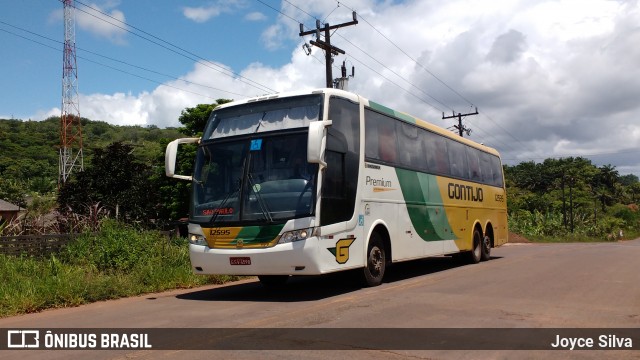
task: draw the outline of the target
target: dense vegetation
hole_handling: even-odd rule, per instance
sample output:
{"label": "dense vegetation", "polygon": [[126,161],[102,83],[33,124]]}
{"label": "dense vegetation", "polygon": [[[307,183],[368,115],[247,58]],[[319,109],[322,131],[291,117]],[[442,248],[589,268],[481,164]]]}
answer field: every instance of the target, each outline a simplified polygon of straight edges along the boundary
{"label": "dense vegetation", "polygon": [[[52,194],[57,188],[60,136],[60,117],[52,117],[43,121],[28,121],[0,119],[0,198],[25,208],[27,196]],[[157,165],[156,161],[163,152],[162,142],[180,137],[181,133],[176,128],[160,129],[154,126],[143,127],[137,126],[116,126],[100,121],[91,121],[82,117],[81,123],[83,134],[85,164],[90,165],[95,149],[103,149],[110,144],[117,142],[133,145],[133,155],[142,162],[150,166]]]}
{"label": "dense vegetation", "polygon": [[508,195],[508,206],[510,230],[533,239],[577,239],[609,240],[620,237],[620,230],[626,239],[638,235],[640,228],[640,213],[637,205],[640,200],[640,183],[635,175],[620,176],[615,168],[609,165],[598,167],[592,164],[589,159],[579,158],[548,159],[541,163],[527,162],[514,166],[505,166],[505,172]]}
{"label": "dense vegetation", "polygon": [[[56,207],[59,213],[89,215],[99,211],[129,222],[140,222],[157,227],[165,226],[175,220],[186,216],[188,211],[187,203],[189,184],[169,179],[164,176],[164,149],[169,141],[184,136],[195,136],[217,104],[229,101],[222,99],[217,103],[186,109],[179,120],[185,127],[162,129],[152,126],[115,126],[104,122],[82,119],[85,171],[72,174],[71,180],[58,192],[59,117],[52,117],[43,121],[0,120],[0,198],[27,209],[27,215],[23,222],[43,224],[42,217]],[[178,160],[178,169],[183,173],[190,173],[195,149],[187,149]],[[50,229],[37,229],[42,232],[73,230],[50,225]]]}

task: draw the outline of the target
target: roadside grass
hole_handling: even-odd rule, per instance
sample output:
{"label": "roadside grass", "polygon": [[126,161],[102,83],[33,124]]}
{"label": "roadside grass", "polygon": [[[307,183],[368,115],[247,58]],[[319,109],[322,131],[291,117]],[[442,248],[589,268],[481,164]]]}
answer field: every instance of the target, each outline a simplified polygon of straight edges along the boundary
{"label": "roadside grass", "polygon": [[532,242],[537,243],[588,243],[607,242],[601,238],[590,237],[580,234],[565,234],[567,235],[557,236],[534,235],[526,237]]}
{"label": "roadside grass", "polygon": [[612,236],[607,238],[588,236],[584,234],[575,233],[571,233],[554,236],[546,235],[527,235],[525,238],[531,242],[538,243],[588,243],[611,242],[631,240],[640,238],[640,232],[636,230],[628,230],[623,233],[623,238]]}
{"label": "roadside grass", "polygon": [[36,312],[51,308],[69,307],[99,301],[179,288],[189,288],[210,284],[219,284],[240,279],[232,276],[198,276],[193,274],[190,266],[187,243],[182,239],[169,241],[157,231],[141,231],[128,226],[111,221],[103,223],[101,232],[94,234],[83,234],[57,254],[46,257],[12,256],[0,255],[0,317]]}

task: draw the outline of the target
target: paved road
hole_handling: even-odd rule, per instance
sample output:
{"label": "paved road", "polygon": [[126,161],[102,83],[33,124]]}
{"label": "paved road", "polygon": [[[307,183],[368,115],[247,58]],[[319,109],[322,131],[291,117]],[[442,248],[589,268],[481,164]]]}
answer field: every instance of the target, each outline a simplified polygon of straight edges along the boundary
{"label": "paved road", "polygon": [[[389,269],[385,283],[376,288],[362,288],[354,284],[354,275],[344,274],[313,278],[295,278],[284,290],[272,291],[264,289],[253,279],[226,285],[176,291],[92,304],[80,307],[0,319],[0,328],[301,328],[518,328],[640,328],[640,240],[611,243],[581,244],[510,244],[492,251],[492,260],[475,265],[460,266],[446,256],[399,264]],[[640,351],[548,351],[544,352],[507,350],[459,351],[437,350],[361,350],[348,352],[348,358],[384,359],[427,358],[431,359],[520,358],[552,357],[557,358],[640,358]],[[211,352],[175,350],[95,351],[16,351],[0,353],[0,358],[44,359],[93,358],[102,359],[211,358]],[[215,353],[216,358],[297,358],[318,359],[347,357],[343,351],[252,351],[224,351]],[[640,339],[633,339],[635,349],[640,349]],[[194,342],[212,339],[201,339],[197,334],[192,338]],[[460,338],[461,345],[469,335]],[[386,334],[380,330],[381,341]]]}

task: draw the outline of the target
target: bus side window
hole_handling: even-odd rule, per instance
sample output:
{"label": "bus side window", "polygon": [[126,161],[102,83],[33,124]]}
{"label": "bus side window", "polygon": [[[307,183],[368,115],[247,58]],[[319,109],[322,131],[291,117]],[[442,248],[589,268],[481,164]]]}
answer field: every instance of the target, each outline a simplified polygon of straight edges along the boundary
{"label": "bus side window", "polygon": [[494,181],[493,180],[493,170],[491,162],[491,155],[484,152],[480,152],[480,164],[482,176],[482,183],[489,184],[493,185]]}
{"label": "bus side window", "polygon": [[451,176],[464,179],[468,179],[469,175],[467,161],[465,151],[465,145],[456,141],[451,140],[447,142],[447,148],[449,155],[449,159],[451,170]]}
{"label": "bus side window", "polygon": [[393,123],[385,121],[378,121],[378,134],[379,156],[380,160],[385,162],[394,163],[397,161],[396,143],[396,138]]}
{"label": "bus side window", "polygon": [[446,139],[438,135],[433,135],[433,146],[435,150],[436,166],[436,172],[440,174],[446,175],[450,175],[450,170],[448,154],[447,155]]}
{"label": "bus side window", "polygon": [[479,151],[475,149],[465,145],[467,159],[469,166],[469,172],[470,180],[475,181],[482,181],[480,164],[479,163]]}
{"label": "bus side window", "polygon": [[368,109],[365,109],[365,158],[376,159],[378,158],[378,145],[377,126],[376,122],[372,119],[372,111]]}
{"label": "bus side window", "polygon": [[395,120],[386,116],[369,109],[365,109],[365,156],[368,158],[378,160],[389,163],[395,163],[397,160],[397,150],[395,128]]}
{"label": "bus side window", "polygon": [[426,172],[427,168],[426,160],[423,154],[424,154],[421,138],[419,136],[422,132],[416,127],[406,123],[401,122],[397,122],[396,125],[398,137],[398,144],[401,164],[413,169]]}
{"label": "bus side window", "polygon": [[503,187],[504,183],[503,182],[502,167],[500,159],[496,156],[491,156],[491,161],[493,174],[492,185],[496,186]]}

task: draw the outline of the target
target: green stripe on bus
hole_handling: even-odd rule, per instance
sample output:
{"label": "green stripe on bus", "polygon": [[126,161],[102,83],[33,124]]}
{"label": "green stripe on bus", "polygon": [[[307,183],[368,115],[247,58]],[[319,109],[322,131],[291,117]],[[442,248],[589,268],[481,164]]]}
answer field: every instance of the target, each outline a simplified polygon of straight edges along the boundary
{"label": "green stripe on bus", "polygon": [[372,101],[369,101],[369,107],[372,109],[390,116],[395,117],[409,123],[416,124],[416,118],[415,118],[404,113],[399,112],[389,108],[383,105],[376,103]]}
{"label": "green stripe on bus", "polygon": [[279,225],[257,226],[248,226],[244,227],[238,234],[235,243],[239,239],[243,240],[244,245],[248,245],[268,243],[274,240],[278,235],[284,226],[284,224],[277,224]]}
{"label": "green stripe on bus", "polygon": [[444,208],[442,199],[435,175],[431,175],[403,169],[396,168],[396,172],[407,208],[408,213],[413,226],[416,231],[421,238],[426,241],[434,241],[450,239],[454,236]]}

